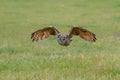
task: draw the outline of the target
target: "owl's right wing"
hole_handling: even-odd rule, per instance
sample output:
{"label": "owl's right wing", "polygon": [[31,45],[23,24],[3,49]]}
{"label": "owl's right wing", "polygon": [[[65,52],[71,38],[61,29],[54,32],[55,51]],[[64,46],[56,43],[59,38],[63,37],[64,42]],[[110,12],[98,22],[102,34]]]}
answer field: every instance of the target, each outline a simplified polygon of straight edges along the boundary
{"label": "owl's right wing", "polygon": [[60,33],[55,27],[46,27],[42,29],[40,29],[32,33],[31,36],[32,41],[38,41],[40,38],[40,40],[50,37],[50,35],[56,36],[57,35]]}

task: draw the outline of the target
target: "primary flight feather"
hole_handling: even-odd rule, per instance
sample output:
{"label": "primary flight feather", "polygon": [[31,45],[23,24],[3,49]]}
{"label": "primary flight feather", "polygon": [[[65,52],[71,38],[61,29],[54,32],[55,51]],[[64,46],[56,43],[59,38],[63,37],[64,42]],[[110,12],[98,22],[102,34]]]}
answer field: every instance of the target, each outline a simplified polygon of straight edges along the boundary
{"label": "primary flight feather", "polygon": [[72,27],[72,28],[69,32],[68,34],[64,35],[61,34],[56,28],[52,26],[53,27],[46,27],[42,29],[40,29],[32,33],[31,36],[32,41],[38,41],[40,38],[40,40],[50,37],[51,35],[56,36],[57,36],[57,40],[60,45],[64,46],[68,46],[71,42],[73,40],[71,40],[73,36],[78,36],[87,41],[91,42],[95,42],[96,40],[96,35],[93,33],[87,30],[82,28],[83,27],[75,26],[77,27]]}

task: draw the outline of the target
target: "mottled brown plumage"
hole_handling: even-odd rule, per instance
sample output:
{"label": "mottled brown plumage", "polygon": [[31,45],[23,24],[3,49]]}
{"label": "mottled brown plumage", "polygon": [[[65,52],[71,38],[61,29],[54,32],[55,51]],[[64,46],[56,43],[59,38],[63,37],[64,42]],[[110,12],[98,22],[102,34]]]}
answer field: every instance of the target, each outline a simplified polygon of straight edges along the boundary
{"label": "mottled brown plumage", "polygon": [[83,39],[91,42],[95,42],[96,41],[96,37],[94,36],[97,36],[93,33],[87,30],[82,28],[83,27],[73,27],[68,35],[69,35],[69,38],[72,38],[72,36],[76,35],[74,36],[79,36]]}
{"label": "mottled brown plumage", "polygon": [[72,28],[69,32],[68,34],[64,35],[63,35],[54,27],[46,27],[42,29],[40,29],[32,33],[31,36],[32,41],[39,41],[37,40],[42,39],[40,40],[50,37],[50,35],[52,35],[57,36],[57,40],[60,45],[64,46],[68,46],[72,40],[70,39],[74,36],[79,36],[83,39],[90,42],[95,42],[96,40],[96,35],[93,33],[87,30],[80,27],[72,27]]}
{"label": "mottled brown plumage", "polygon": [[38,41],[40,38],[40,40],[50,37],[50,35],[54,35],[54,36],[58,34],[59,33],[56,28],[52,27],[45,27],[45,28],[38,30],[32,33],[31,36],[32,41]]}

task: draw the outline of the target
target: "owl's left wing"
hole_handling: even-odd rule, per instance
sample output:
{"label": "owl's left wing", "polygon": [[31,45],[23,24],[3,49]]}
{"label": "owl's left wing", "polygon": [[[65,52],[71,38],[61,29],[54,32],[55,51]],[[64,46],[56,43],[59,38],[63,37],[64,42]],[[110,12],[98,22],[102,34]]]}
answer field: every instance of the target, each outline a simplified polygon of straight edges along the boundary
{"label": "owl's left wing", "polygon": [[87,30],[80,27],[73,27],[68,34],[68,37],[71,38],[74,36],[79,36],[83,39],[87,41],[94,42],[97,40],[96,37],[97,36],[93,33]]}

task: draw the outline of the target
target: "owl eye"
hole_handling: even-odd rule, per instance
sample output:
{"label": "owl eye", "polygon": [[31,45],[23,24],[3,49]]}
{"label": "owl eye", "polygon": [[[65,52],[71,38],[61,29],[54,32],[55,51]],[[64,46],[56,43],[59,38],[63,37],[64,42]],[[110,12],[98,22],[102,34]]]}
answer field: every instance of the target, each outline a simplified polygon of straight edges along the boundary
{"label": "owl eye", "polygon": [[61,34],[57,34],[59,35],[56,37],[60,38],[61,36]]}
{"label": "owl eye", "polygon": [[60,38],[60,35],[56,36],[59,38]]}

